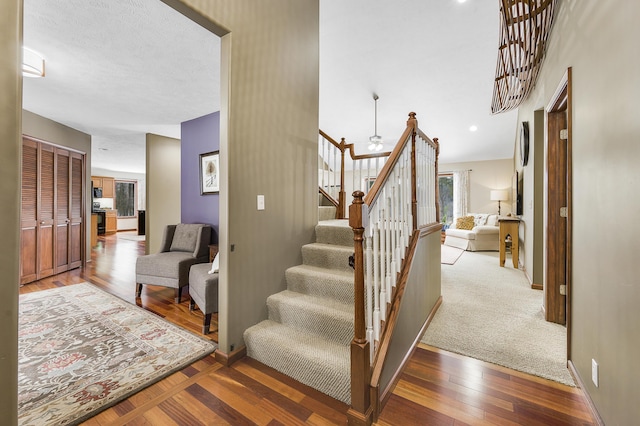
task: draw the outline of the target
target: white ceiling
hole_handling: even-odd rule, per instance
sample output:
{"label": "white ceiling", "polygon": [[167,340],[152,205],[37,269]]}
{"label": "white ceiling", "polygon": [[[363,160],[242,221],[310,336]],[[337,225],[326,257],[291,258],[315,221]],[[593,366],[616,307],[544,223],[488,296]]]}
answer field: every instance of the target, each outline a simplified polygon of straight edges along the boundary
{"label": "white ceiling", "polygon": [[[441,142],[441,163],[511,158],[516,125],[516,112],[491,116],[490,108],[498,39],[498,1],[494,0],[393,0],[320,0],[320,128],[335,138],[345,137],[347,141],[357,143],[358,151],[365,152],[367,138],[374,133],[374,92],[378,94],[378,131],[388,146],[395,142],[402,132],[409,111],[417,112],[421,129]],[[93,135],[92,167],[123,172],[144,173],[144,135],[149,132],[179,138],[181,122],[219,110],[220,39],[157,0],[24,0],[24,44],[44,55],[46,61],[46,78],[24,80],[24,109]],[[468,130],[471,124],[479,127],[475,133]]]}

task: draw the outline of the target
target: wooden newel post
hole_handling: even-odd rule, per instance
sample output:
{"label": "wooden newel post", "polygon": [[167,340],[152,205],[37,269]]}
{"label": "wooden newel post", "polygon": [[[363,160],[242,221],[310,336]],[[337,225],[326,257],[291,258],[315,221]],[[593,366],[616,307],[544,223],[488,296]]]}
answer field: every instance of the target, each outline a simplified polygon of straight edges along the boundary
{"label": "wooden newel post", "polygon": [[351,344],[351,406],[348,412],[348,425],[372,425],[372,409],[370,397],[370,354],[369,343],[366,339],[365,318],[364,264],[363,236],[364,232],[363,219],[364,193],[356,190],[353,194],[354,200],[349,209],[349,223],[354,233],[354,297],[355,301],[354,312],[354,337]]}
{"label": "wooden newel post", "polygon": [[338,195],[338,207],[337,212],[336,219],[341,219],[345,218],[346,206],[346,193],[344,190],[345,187],[344,176],[345,159],[346,143],[345,138],[341,138],[340,145],[341,158],[340,179],[340,191]]}
{"label": "wooden newel post", "polygon": [[413,130],[411,138],[411,194],[412,202],[411,200],[413,222],[412,225],[412,231],[417,229],[417,213],[418,209],[417,202],[417,178],[416,155],[416,137],[417,121],[415,112],[410,112],[407,124],[413,126]]}

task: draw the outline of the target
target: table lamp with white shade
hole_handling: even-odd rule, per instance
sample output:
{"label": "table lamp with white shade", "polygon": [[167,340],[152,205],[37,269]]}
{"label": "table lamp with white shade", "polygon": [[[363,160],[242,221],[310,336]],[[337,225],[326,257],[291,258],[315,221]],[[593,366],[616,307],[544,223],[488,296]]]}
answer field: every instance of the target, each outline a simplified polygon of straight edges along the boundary
{"label": "table lamp with white shade", "polygon": [[501,213],[501,208],[500,203],[501,201],[505,201],[509,199],[509,192],[506,190],[491,190],[490,193],[490,200],[493,201],[498,201],[498,215],[502,214]]}

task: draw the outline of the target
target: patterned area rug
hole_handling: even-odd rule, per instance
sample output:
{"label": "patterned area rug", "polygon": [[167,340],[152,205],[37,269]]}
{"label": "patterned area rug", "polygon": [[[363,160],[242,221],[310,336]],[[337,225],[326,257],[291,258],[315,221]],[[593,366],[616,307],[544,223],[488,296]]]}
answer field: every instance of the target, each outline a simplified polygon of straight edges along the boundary
{"label": "patterned area rug", "polygon": [[19,425],[61,425],[76,424],[214,351],[215,344],[178,327],[139,307],[126,302],[87,283],[74,285],[21,295],[19,307],[19,368],[18,377]]}

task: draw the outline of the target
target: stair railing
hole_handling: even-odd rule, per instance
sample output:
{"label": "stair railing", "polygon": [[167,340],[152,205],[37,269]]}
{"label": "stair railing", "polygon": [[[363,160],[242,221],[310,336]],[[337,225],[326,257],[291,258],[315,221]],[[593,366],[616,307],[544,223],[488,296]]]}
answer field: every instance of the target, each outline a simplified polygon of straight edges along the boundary
{"label": "stair railing", "polygon": [[[355,290],[355,309],[354,338],[351,345],[351,376],[352,390],[349,417],[350,424],[370,424],[375,407],[371,403],[372,382],[372,371],[383,368],[385,353],[378,353],[381,346],[387,348],[393,331],[387,321],[388,310],[395,296],[400,272],[409,265],[404,264],[405,256],[413,256],[410,246],[414,249],[420,229],[439,222],[437,172],[439,147],[437,138],[431,140],[418,127],[416,115],[411,112],[405,130],[368,193],[357,191],[353,192],[354,200],[349,209],[349,222],[354,231]],[[384,332],[385,345],[379,345]],[[370,365],[375,358],[375,366]]]}
{"label": "stair railing", "polygon": [[[367,154],[356,154],[352,143],[347,144],[344,137],[339,143],[320,129],[319,134],[319,154],[318,158],[319,180],[319,192],[336,207],[336,219],[342,219],[346,217],[346,196],[347,190],[355,191],[360,190],[367,194],[391,152],[386,152]],[[344,156],[348,151],[349,157]]]}

